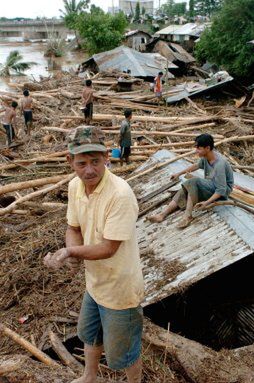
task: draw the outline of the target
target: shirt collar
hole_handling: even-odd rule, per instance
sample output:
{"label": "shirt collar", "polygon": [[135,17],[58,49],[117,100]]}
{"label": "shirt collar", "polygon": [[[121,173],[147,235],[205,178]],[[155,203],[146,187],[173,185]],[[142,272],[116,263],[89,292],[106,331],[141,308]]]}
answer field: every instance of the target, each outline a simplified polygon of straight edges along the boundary
{"label": "shirt collar", "polygon": [[[100,194],[104,187],[109,176],[110,172],[105,166],[105,171],[103,176],[101,180],[92,194]],[[83,182],[79,179],[79,182],[77,190],[77,198],[83,198],[85,195],[86,197],[85,190],[85,186]]]}

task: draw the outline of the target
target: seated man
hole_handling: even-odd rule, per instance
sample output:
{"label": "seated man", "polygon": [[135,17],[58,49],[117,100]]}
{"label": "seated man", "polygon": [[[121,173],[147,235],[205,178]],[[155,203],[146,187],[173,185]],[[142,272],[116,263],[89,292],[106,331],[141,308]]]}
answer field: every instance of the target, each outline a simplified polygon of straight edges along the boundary
{"label": "seated man", "polygon": [[171,176],[171,179],[176,179],[181,175],[200,169],[204,169],[205,179],[197,177],[190,178],[182,184],[182,187],[176,194],[165,210],[161,213],[147,218],[152,222],[162,222],[166,216],[179,208],[185,208],[185,213],[183,219],[178,225],[179,228],[185,228],[190,224],[193,218],[192,213],[193,207],[202,208],[218,200],[223,200],[227,199],[233,188],[233,172],[231,166],[224,157],[214,150],[214,141],[212,136],[208,134],[202,134],[195,139],[196,147],[196,151],[200,159],[198,163],[194,164],[182,171]]}

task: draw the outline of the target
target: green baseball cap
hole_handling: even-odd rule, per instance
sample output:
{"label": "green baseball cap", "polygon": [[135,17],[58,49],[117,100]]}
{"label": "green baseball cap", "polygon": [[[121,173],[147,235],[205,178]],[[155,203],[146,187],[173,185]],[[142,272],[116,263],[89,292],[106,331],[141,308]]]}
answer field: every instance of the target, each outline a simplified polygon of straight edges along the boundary
{"label": "green baseball cap", "polygon": [[100,128],[92,126],[87,126],[83,125],[85,126],[80,126],[70,132],[67,138],[69,152],[72,154],[77,154],[91,152],[95,151],[98,152],[107,152],[107,149],[104,143],[105,136]]}

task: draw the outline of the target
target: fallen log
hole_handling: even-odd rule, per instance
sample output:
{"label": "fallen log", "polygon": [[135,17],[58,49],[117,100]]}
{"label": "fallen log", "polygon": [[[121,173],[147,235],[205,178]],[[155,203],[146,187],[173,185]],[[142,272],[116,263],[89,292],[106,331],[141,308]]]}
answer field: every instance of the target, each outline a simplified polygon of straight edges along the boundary
{"label": "fallen log", "polygon": [[209,348],[204,346],[199,343],[180,336],[164,329],[146,320],[145,321],[144,326],[143,339],[149,343],[163,350],[171,356],[178,367],[188,379],[187,380],[194,383],[223,382],[254,382],[254,375],[252,370],[244,363],[240,359],[234,358],[233,354],[229,357],[220,353],[218,353]]}
{"label": "fallen log", "polygon": [[254,166],[248,166],[242,165],[244,166],[238,165],[233,165],[232,167],[235,169],[245,170],[249,170],[254,171]]}
{"label": "fallen log", "polygon": [[3,208],[0,209],[0,216],[10,213],[13,209],[14,210],[17,205],[30,200],[36,197],[40,196],[58,188],[67,183],[75,176],[75,173],[73,173],[68,176],[61,181],[55,184],[48,187],[29,194],[25,196],[19,198],[9,205],[7,207]]}
{"label": "fallen log", "polygon": [[[184,125],[182,124],[188,122],[191,124],[198,122],[205,122],[210,121],[221,120],[222,118],[217,116],[207,117],[198,119],[195,117],[174,117],[170,116],[166,117],[156,116],[143,116],[133,115],[132,118],[133,121],[150,122],[155,122],[168,123],[177,122],[182,123],[179,125],[178,123],[177,127]],[[122,120],[123,116],[122,115],[114,114],[98,114],[98,113],[93,115],[93,120],[96,121],[111,121],[113,117],[114,118],[118,120]],[[60,116],[61,119],[66,120],[77,120],[75,119],[80,120],[78,119],[84,120],[84,117],[80,116],[81,117],[75,116],[70,116],[66,115],[68,116]]]}
{"label": "fallen log", "polygon": [[59,176],[55,176],[38,179],[27,181],[13,183],[5,185],[0,187],[0,195],[1,195],[15,191],[20,190],[22,190],[30,188],[38,187],[50,184],[54,184],[62,180],[64,176],[65,175],[61,175]]}
{"label": "fallen log", "polygon": [[58,365],[56,362],[43,352],[36,347],[34,345],[6,326],[2,324],[0,324],[0,333],[10,338],[16,343],[18,344],[34,356],[39,360],[48,366],[57,367]]}
{"label": "fallen log", "polygon": [[148,174],[153,171],[165,166],[178,160],[189,156],[196,153],[196,150],[193,150],[177,156],[166,161],[161,163],[158,163],[152,167],[142,172],[128,178],[126,179],[128,183],[129,182],[144,175]]}
{"label": "fallen log", "polygon": [[64,364],[65,365],[69,367],[74,371],[79,370],[83,370],[83,365],[76,360],[68,351],[63,344],[57,335],[51,331],[49,333],[49,337],[53,348],[56,353]]}
{"label": "fallen log", "polygon": [[[197,137],[197,134],[191,133],[183,133],[163,131],[149,131],[142,130],[138,131],[132,131],[131,134],[140,136],[143,135],[147,135],[163,137],[171,137],[169,136],[176,137]],[[119,135],[119,132],[108,130],[103,129],[103,132],[107,134],[115,134]],[[217,134],[216,134],[212,136],[216,139],[220,139],[224,138],[224,136]]]}
{"label": "fallen log", "polygon": [[213,123],[209,123],[198,125],[194,125],[188,126],[184,128],[179,129],[174,131],[175,133],[179,133],[191,130],[208,129],[212,127],[216,126],[216,124],[212,122]]}
{"label": "fallen log", "polygon": [[215,207],[220,206],[234,206],[239,207],[243,209],[252,214],[254,214],[254,208],[249,207],[245,205],[246,204],[233,200],[235,201],[226,200],[228,201],[218,201],[210,204],[206,206],[199,209],[197,210],[209,210]]}
{"label": "fallen log", "polygon": [[[141,176],[148,174],[154,170],[158,169],[176,161],[179,159],[184,158],[196,153],[196,150],[192,150],[168,160],[162,163],[159,163],[152,167],[127,179],[128,182],[140,177]],[[220,141],[215,142],[215,147],[216,147],[222,144],[232,142],[245,141],[254,139],[254,135],[251,135],[247,136],[243,136],[239,137],[237,136],[224,139]],[[175,144],[167,144],[170,145],[175,146]]]}
{"label": "fallen log", "polygon": [[1,165],[0,166],[0,171],[14,168],[20,166],[28,165],[28,164],[36,162],[43,161],[48,158],[60,157],[68,154],[68,150],[64,150],[66,151],[63,151],[52,153],[46,155],[28,159],[20,160],[15,160],[7,164]]}

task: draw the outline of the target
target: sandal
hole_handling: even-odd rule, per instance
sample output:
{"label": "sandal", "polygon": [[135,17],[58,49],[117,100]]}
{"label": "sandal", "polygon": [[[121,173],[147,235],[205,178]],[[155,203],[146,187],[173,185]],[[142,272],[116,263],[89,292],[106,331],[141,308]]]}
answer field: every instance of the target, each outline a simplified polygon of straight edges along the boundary
{"label": "sandal", "polygon": [[185,217],[177,224],[177,228],[182,229],[183,229],[189,226],[192,221],[193,221],[193,217]]}

